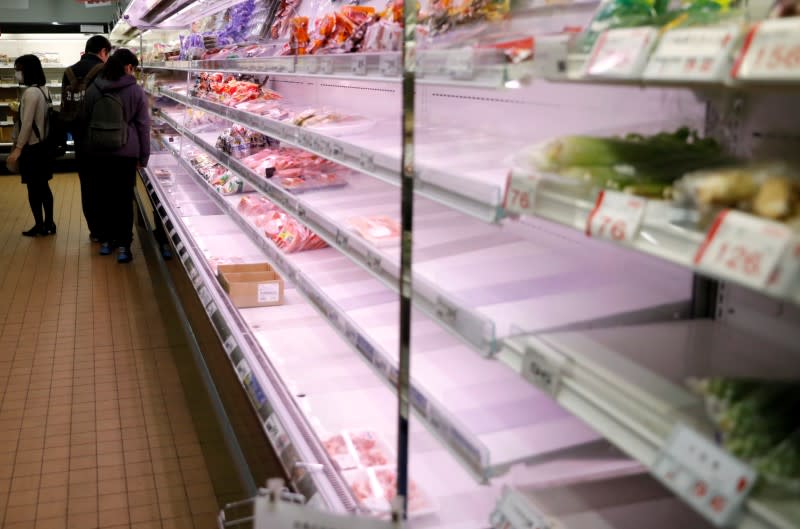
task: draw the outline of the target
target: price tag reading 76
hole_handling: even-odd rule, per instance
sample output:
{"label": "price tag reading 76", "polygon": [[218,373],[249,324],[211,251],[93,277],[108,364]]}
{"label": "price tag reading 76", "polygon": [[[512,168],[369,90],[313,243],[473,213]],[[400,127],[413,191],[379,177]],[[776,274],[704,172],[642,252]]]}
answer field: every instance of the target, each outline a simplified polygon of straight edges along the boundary
{"label": "price tag reading 76", "polygon": [[694,260],[695,264],[700,270],[737,281],[753,288],[765,288],[771,279],[791,240],[792,232],[788,227],[778,223],[735,211],[725,210],[717,216],[704,242],[698,250]]}
{"label": "price tag reading 76", "polygon": [[604,190],[599,193],[594,208],[587,219],[586,232],[588,236],[607,239],[617,242],[632,242],[637,233],[643,217],[646,205],[645,199],[627,194]]}
{"label": "price tag reading 76", "polygon": [[535,215],[535,204],[536,192],[540,181],[540,177],[533,175],[516,175],[512,172],[508,175],[503,207],[508,213],[515,214]]}

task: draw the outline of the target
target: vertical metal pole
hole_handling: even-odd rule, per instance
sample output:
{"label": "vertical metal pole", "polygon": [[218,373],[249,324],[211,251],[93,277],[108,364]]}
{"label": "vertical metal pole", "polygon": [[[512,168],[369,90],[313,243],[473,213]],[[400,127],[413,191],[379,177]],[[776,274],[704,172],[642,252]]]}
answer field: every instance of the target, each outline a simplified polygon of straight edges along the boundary
{"label": "vertical metal pole", "polygon": [[410,410],[409,399],[412,276],[412,235],[413,213],[415,99],[415,43],[417,2],[412,0],[404,0],[404,37],[402,49],[403,80],[402,87],[402,148],[401,163],[402,171],[401,204],[402,210],[401,219],[402,229],[400,275],[400,315],[398,397],[398,450],[397,473],[397,493],[402,502],[403,516],[407,513],[409,428]]}

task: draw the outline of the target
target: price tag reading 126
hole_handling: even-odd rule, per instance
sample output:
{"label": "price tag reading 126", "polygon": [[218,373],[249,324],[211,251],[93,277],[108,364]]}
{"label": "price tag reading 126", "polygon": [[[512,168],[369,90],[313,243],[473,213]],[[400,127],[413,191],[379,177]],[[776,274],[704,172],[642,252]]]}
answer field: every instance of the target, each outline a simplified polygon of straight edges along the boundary
{"label": "price tag reading 126", "polygon": [[646,200],[632,195],[605,190],[599,193],[594,208],[587,219],[586,232],[588,236],[607,239],[622,243],[629,243],[633,241],[639,229],[646,207]]}
{"label": "price tag reading 126", "polygon": [[585,71],[586,75],[597,77],[626,78],[636,78],[641,74],[650,53],[657,40],[658,29],[650,27],[639,27],[608,30],[600,35],[593,49]]}
{"label": "price tag reading 126", "polygon": [[698,250],[694,260],[695,264],[700,270],[734,280],[754,288],[764,288],[770,280],[791,239],[792,233],[788,227],[781,224],[736,211],[726,210],[718,215],[705,240]]}
{"label": "price tag reading 126", "polygon": [[733,77],[744,80],[772,80],[776,81],[800,79],[800,16],[763,21],[751,30],[745,41],[739,61],[735,66],[733,72]]}

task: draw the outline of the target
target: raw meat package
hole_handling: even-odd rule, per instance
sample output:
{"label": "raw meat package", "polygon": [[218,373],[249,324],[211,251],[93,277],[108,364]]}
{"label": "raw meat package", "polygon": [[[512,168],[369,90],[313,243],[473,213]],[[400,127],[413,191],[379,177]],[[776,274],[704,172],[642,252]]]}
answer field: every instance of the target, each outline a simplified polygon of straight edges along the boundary
{"label": "raw meat package", "polygon": [[[395,465],[375,467],[345,471],[343,475],[358,501],[367,509],[377,514],[388,515],[391,511],[391,503],[396,496],[396,489],[397,475]],[[417,485],[415,481],[409,479],[408,490],[408,516],[413,517],[433,513],[438,509],[434,499]]]}
{"label": "raw meat package", "polygon": [[345,430],[327,440],[324,444],[329,454],[340,469],[346,470],[358,467],[384,466],[393,463],[395,459],[393,452],[385,442],[375,432],[368,430]]}
{"label": "raw meat package", "polygon": [[376,245],[384,245],[398,242],[401,231],[401,227],[399,223],[388,217],[384,216],[363,216],[348,219],[348,223],[365,239]]}
{"label": "raw meat package", "polygon": [[248,196],[241,199],[237,209],[257,227],[264,230],[264,235],[274,242],[278,248],[287,253],[324,248],[328,245],[309,229],[295,220],[282,210],[261,196]]}

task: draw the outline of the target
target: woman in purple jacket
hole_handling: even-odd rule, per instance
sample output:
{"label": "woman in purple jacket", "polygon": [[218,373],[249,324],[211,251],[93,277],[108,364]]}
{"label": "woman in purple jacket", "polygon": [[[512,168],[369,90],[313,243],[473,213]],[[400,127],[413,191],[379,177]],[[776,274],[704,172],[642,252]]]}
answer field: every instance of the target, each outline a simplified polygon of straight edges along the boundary
{"label": "woman in purple jacket", "polygon": [[118,49],[110,56],[103,69],[87,91],[85,100],[86,118],[83,123],[89,123],[95,103],[106,93],[114,93],[121,100],[128,127],[127,143],[113,152],[90,152],[94,181],[98,182],[100,202],[99,207],[100,255],[110,255],[114,246],[118,247],[117,260],[120,264],[132,261],[131,246],[133,235],[133,193],[137,168],[146,167],[150,153],[150,121],[148,104],[144,90],[138,85],[133,73],[139,62],[136,56],[128,49]]}

